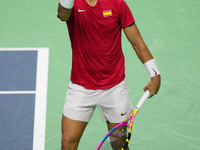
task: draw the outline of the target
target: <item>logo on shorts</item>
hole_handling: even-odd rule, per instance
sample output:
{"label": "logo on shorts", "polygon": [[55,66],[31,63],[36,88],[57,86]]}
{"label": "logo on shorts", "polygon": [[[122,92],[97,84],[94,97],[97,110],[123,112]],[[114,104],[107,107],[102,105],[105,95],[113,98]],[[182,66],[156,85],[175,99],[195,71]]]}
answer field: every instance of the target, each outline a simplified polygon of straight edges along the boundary
{"label": "logo on shorts", "polygon": [[123,113],[121,113],[121,116],[124,116],[127,112]]}

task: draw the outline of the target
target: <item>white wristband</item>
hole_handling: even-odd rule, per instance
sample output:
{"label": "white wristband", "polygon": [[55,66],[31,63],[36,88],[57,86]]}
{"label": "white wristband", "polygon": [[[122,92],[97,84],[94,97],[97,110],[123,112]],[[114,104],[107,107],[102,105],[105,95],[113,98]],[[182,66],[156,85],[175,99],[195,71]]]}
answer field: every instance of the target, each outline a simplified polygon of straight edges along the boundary
{"label": "white wristband", "polygon": [[157,67],[156,63],[154,59],[152,59],[150,60],[145,63],[144,62],[144,66],[147,70],[151,78],[152,77],[159,75],[160,73]]}
{"label": "white wristband", "polygon": [[74,0],[60,0],[60,4],[65,8],[70,9],[72,8],[74,4]]}

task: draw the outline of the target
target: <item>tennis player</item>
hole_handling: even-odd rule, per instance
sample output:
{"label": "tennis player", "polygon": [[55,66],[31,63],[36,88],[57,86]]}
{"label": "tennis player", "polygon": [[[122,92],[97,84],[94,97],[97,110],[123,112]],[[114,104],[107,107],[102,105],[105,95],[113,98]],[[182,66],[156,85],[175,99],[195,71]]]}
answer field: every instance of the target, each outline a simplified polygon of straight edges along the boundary
{"label": "tennis player", "polygon": [[122,51],[121,36],[121,30],[123,30],[127,38],[130,42],[138,57],[149,73],[151,79],[144,88],[145,91],[149,89],[151,97],[159,91],[161,77],[155,61],[152,55],[143,40],[139,32],[132,14],[128,6],[124,0],[60,0],[58,7],[58,18],[62,21],[66,22],[67,24],[72,50],[72,61],[71,80],[69,84],[63,111],[62,122],[62,150],[76,150],[84,130],[92,116],[95,109],[97,107],[101,114],[103,121],[107,123],[108,130],[109,130],[119,123],[129,115],[133,109],[129,96],[129,90],[125,80],[125,71],[124,56]]}

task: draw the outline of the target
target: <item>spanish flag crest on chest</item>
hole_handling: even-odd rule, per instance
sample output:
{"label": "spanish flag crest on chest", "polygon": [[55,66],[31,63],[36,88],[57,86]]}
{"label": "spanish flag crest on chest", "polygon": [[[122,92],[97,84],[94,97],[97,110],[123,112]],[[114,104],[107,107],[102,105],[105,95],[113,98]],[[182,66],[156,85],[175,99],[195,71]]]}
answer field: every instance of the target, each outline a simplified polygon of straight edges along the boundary
{"label": "spanish flag crest on chest", "polygon": [[112,16],[112,11],[110,10],[106,10],[104,11],[103,12],[103,16],[106,17]]}

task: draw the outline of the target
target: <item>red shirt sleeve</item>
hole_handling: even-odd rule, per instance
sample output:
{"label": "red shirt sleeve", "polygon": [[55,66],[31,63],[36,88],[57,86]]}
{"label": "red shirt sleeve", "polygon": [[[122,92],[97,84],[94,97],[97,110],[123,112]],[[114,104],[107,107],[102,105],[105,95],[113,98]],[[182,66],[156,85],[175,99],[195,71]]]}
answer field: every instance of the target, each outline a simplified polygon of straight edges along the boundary
{"label": "red shirt sleeve", "polygon": [[124,0],[121,0],[120,12],[120,16],[119,21],[121,27],[124,28],[136,22],[135,21],[135,20],[130,9],[127,4]]}

